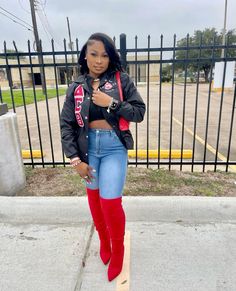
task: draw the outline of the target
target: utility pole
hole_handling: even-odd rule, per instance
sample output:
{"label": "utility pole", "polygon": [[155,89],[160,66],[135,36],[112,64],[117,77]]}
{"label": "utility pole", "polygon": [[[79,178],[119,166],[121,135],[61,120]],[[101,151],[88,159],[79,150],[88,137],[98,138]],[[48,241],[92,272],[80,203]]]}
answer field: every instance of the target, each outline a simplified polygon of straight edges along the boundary
{"label": "utility pole", "polygon": [[67,17],[68,32],[69,36],[69,42],[70,40],[69,44],[69,48],[71,49],[72,52],[73,48],[73,43],[71,39],[71,35],[70,28],[69,18]]}
{"label": "utility pole", "polygon": [[[69,47],[72,53],[73,49],[73,43],[71,39],[71,35],[70,26],[69,19],[67,16],[68,35],[69,33]],[[76,68],[73,64],[73,80],[75,80],[77,76],[77,73]],[[74,63],[74,57],[73,52],[71,55],[72,59],[72,63]]]}
{"label": "utility pole", "polygon": [[38,33],[37,24],[35,10],[35,0],[29,0],[30,4],[31,12],[32,21],[34,34],[36,45],[36,50],[39,51],[40,51],[41,47],[40,49],[40,42]]}
{"label": "utility pole", "polygon": [[233,88],[233,83],[235,66],[235,62],[227,61],[227,59],[223,61],[223,59],[225,56],[226,33],[227,12],[227,0],[225,0],[224,19],[224,26],[222,36],[222,45],[223,47],[221,53],[221,62],[217,62],[215,63],[214,82],[214,89],[221,90],[221,91],[225,89],[226,88]]}
{"label": "utility pole", "polygon": [[[225,46],[226,40],[225,42],[226,36],[226,28],[227,12],[227,0],[225,0],[225,4],[224,15],[224,25],[223,30],[222,41],[222,45]],[[225,57],[224,56],[224,49],[225,51],[224,47],[221,52],[221,58]]]}
{"label": "utility pole", "polygon": [[30,4],[32,20],[34,34],[36,46],[36,49],[38,53],[38,58],[41,80],[43,93],[45,96],[46,92],[46,87],[43,68],[43,66],[42,48],[40,44],[39,36],[38,33],[36,17],[35,10],[35,0],[29,0]]}

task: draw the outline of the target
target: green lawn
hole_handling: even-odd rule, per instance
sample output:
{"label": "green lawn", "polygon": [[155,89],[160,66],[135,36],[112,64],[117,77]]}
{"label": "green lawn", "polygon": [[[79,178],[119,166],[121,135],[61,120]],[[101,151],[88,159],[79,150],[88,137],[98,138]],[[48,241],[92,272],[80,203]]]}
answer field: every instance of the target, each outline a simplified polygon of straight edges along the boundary
{"label": "green lawn", "polygon": [[[18,107],[23,105],[23,98],[22,91],[20,90],[13,90],[13,92],[15,107]],[[2,98],[4,103],[7,103],[8,107],[9,108],[13,108],[12,103],[10,90],[4,90],[6,91],[2,91]],[[25,103],[28,104],[34,103],[34,96],[33,89],[28,89],[24,91],[25,99]],[[43,95],[42,90],[43,89],[37,89],[36,92],[36,100],[39,101],[45,100],[45,95]],[[49,98],[53,98],[57,96],[56,89],[47,89],[47,97]],[[64,95],[65,95],[66,91],[66,88],[59,88],[58,91],[59,96]]]}
{"label": "green lawn", "polygon": [[[218,196],[227,197],[227,196],[236,197],[236,173],[232,172],[226,172],[218,171],[214,172],[210,171],[204,172],[186,172],[177,170],[157,169],[138,168],[129,166],[124,192],[124,196],[207,196],[214,197]],[[37,167],[33,169],[31,167],[25,166],[26,180],[26,188],[16,195],[19,196],[81,196],[86,195],[84,184],[84,181],[72,167],[67,167],[59,166],[54,168],[50,167]]]}

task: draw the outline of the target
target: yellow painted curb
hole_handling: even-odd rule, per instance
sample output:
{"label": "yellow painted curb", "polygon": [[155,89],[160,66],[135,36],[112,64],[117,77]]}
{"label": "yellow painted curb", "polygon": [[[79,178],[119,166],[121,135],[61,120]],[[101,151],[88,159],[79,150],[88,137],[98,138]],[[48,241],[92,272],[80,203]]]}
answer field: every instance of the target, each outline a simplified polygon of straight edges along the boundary
{"label": "yellow painted curb", "polygon": [[130,248],[131,244],[130,239],[131,236],[130,231],[126,230],[125,231],[125,235],[124,240],[125,250],[124,255],[123,266],[122,271],[117,278],[116,283],[116,291],[129,291],[130,289]]}
{"label": "yellow painted curb", "polygon": [[[174,148],[171,152],[171,158],[174,159],[180,159],[181,157],[181,150],[174,150]],[[160,150],[160,157],[161,159],[165,159],[170,158],[170,154],[169,150]],[[183,150],[182,154],[182,158],[187,159],[191,159],[192,157],[192,150]],[[148,153],[148,157],[152,159],[154,159],[158,158],[158,150],[149,150]],[[147,150],[138,150],[137,155],[138,158],[147,158]],[[128,150],[128,157],[131,158],[135,158],[136,156],[136,150]]]}
{"label": "yellow painted curb", "polygon": [[232,88],[230,87],[223,87],[225,88],[219,87],[215,88],[214,85],[214,81],[212,81],[211,86],[211,91],[219,93],[221,93],[223,89],[224,93],[225,92],[229,93],[230,92],[233,90],[233,86]]}
{"label": "yellow painted curb", "polygon": [[[31,158],[31,155],[30,150],[22,150],[22,156],[24,159],[28,159]],[[39,150],[32,150],[32,157],[34,158],[41,158],[42,156],[41,151]],[[43,156],[45,156],[44,154],[43,152]]]}
{"label": "yellow painted curb", "polygon": [[221,93],[222,91],[228,93],[232,92],[233,89],[231,88],[224,88],[224,90],[221,88],[213,88],[212,91],[217,93]]}

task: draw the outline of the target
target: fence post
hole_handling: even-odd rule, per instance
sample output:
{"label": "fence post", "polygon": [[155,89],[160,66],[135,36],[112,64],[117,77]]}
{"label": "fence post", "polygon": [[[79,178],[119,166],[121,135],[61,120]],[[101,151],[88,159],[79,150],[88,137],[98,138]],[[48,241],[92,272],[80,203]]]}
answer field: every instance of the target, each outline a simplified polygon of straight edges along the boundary
{"label": "fence post", "polygon": [[127,53],[126,50],[127,52],[126,45],[126,34],[122,33],[121,35],[120,33],[120,48],[121,62],[124,69],[126,70],[127,62],[127,56],[126,58]]}
{"label": "fence post", "polygon": [[15,195],[18,191],[22,190],[25,186],[26,181],[21,152],[20,141],[17,121],[16,114],[11,112],[7,112],[7,108],[6,104],[0,104],[0,109],[1,113],[0,120],[0,137],[2,142],[0,144],[0,196],[11,196]]}

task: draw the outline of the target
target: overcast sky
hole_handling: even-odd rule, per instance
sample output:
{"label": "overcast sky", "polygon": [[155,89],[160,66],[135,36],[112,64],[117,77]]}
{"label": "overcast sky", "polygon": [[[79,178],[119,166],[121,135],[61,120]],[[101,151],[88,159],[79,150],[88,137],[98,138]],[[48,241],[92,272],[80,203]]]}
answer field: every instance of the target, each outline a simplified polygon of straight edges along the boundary
{"label": "overcast sky", "polygon": [[[113,37],[119,38],[120,33],[126,33],[129,47],[133,47],[135,35],[139,37],[139,46],[147,46],[147,36],[151,34],[151,46],[155,46],[159,45],[160,35],[164,34],[164,44],[169,45],[172,41],[174,33],[178,39],[183,38],[188,33],[193,34],[194,30],[214,27],[219,31],[223,28],[225,0],[147,0],[143,1],[137,0],[85,0],[81,1],[77,0],[37,0],[38,4],[37,20],[39,33],[40,37],[43,41],[43,47],[49,49],[49,39],[54,38],[56,42],[56,48],[63,49],[63,38],[68,39],[68,32],[66,18],[68,15],[70,22],[72,39],[78,38],[80,48],[92,32],[104,32]],[[3,47],[3,41],[6,40],[8,48],[12,48],[12,41],[15,40],[19,50],[24,50],[28,39],[34,41],[33,32],[15,23],[0,13],[0,51]],[[31,17],[29,4],[29,0],[0,0],[0,6],[31,25]],[[228,0],[227,29],[236,29],[236,0]],[[4,13],[13,18],[1,9],[0,12]]]}

